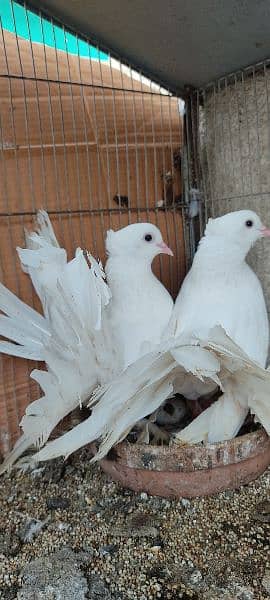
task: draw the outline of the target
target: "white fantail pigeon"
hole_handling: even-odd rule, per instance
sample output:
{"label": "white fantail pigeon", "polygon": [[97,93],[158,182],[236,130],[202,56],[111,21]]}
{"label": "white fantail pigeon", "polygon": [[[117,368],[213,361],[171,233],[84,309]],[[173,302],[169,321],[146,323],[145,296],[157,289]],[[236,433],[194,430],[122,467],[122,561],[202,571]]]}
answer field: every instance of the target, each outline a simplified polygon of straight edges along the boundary
{"label": "white fantail pigeon", "polygon": [[[269,336],[268,318],[262,289],[258,278],[246,262],[246,256],[252,245],[261,237],[269,235],[270,231],[263,226],[258,216],[252,211],[244,210],[230,213],[217,219],[209,219],[204,235],[201,240],[191,268],[184,281],[177,297],[169,328],[170,334],[176,337],[183,336],[187,338],[196,336],[200,339],[208,339],[210,330],[217,325],[221,325],[229,336],[244,350],[249,357],[265,367],[268,352]],[[174,388],[194,404],[202,394],[208,394],[214,389],[213,384],[203,385],[196,379],[192,380],[188,379],[184,384],[180,377],[179,389],[175,380]],[[231,420],[236,433],[246,417],[246,410],[238,411],[238,422]],[[192,432],[195,425],[194,421],[191,426]],[[202,418],[206,419],[208,413]]]}
{"label": "white fantail pigeon", "polygon": [[169,293],[152,272],[151,265],[154,258],[158,253],[173,254],[163,240],[160,232],[154,225],[146,224],[133,224],[116,232],[109,231],[107,235],[106,246],[108,257],[105,269],[107,280],[112,296],[112,301],[108,308],[109,319],[115,347],[123,354],[123,367],[128,366],[144,353],[149,352],[160,343],[162,335],[168,326],[168,318],[171,314],[173,307],[173,302]]}
{"label": "white fantail pigeon", "polygon": [[[260,283],[245,261],[246,254],[255,241],[269,233],[256,214],[250,211],[239,211],[218,219],[210,221],[195,258],[194,264],[183,285],[183,303],[180,314],[181,291],[164,341],[157,350],[140,358],[117,377],[115,381],[96,391],[90,402],[93,411],[87,426],[83,423],[57,440],[50,442],[34,456],[37,461],[68,454],[73,451],[72,439],[81,435],[82,443],[95,437],[101,439],[96,459],[104,457],[112,446],[124,438],[138,420],[155,411],[174,390],[195,398],[218,386],[223,392],[222,397],[178,434],[179,440],[191,443],[203,440],[212,442],[231,438],[236,435],[248,410],[252,411],[270,434],[270,372],[264,369],[268,343],[268,322]],[[256,320],[256,326],[249,331],[249,318]],[[97,432],[97,422],[100,426]]]}
{"label": "white fantail pigeon", "polygon": [[270,230],[263,226],[257,214],[249,210],[240,210],[215,219],[209,219],[204,234],[194,258],[192,266],[184,281],[177,297],[169,328],[175,337],[192,335],[207,339],[210,330],[216,325],[221,325],[229,336],[245,351],[247,355],[264,367],[267,359],[269,339],[269,328],[266,307],[261,285],[257,277],[246,261],[247,254],[256,241],[264,236],[270,236]]}
{"label": "white fantail pigeon", "polygon": [[[258,215],[252,211],[243,210],[215,219],[210,219],[194,259],[192,267],[185,280],[177,298],[170,325],[170,329],[176,337],[192,335],[201,339],[209,339],[209,332],[216,325],[221,325],[233,341],[252,359],[262,367],[265,367],[268,353],[269,339],[269,325],[265,302],[261,285],[257,277],[245,260],[250,249],[257,240],[270,234],[270,230],[264,227]],[[248,398],[250,393],[247,388],[248,378],[246,378],[246,385],[239,388],[239,379],[227,378],[224,395],[175,437],[183,441],[198,442],[204,439],[212,442],[230,438],[235,436],[244,422],[249,406],[248,402],[240,401],[241,396]],[[196,387],[196,382],[194,388],[187,391],[188,397],[196,399],[203,391],[200,385]]]}
{"label": "white fantail pigeon", "polygon": [[[149,223],[130,225],[117,232],[109,231],[106,244],[109,257],[106,268],[109,285],[105,282],[105,275],[100,264],[88,253],[78,249],[74,259],[68,263],[65,250],[59,247],[47,213],[39,210],[37,218],[39,228],[37,233],[26,234],[27,249],[17,249],[24,270],[28,273],[41,300],[44,317],[29,307],[0,284],[0,309],[4,314],[0,315],[0,335],[13,341],[0,340],[0,351],[15,356],[45,361],[48,371],[34,370],[31,375],[39,384],[44,393],[42,397],[28,406],[22,421],[23,434],[1,467],[2,472],[16,461],[27,448],[34,444],[44,444],[59,421],[78,406],[86,402],[97,385],[108,381],[128,364],[159,343],[170,318],[173,306],[172,298],[164,287],[152,273],[151,264],[154,257],[161,253],[173,254],[165,243],[158,228]],[[86,442],[75,436],[73,451]],[[160,307],[159,319],[156,304]]]}

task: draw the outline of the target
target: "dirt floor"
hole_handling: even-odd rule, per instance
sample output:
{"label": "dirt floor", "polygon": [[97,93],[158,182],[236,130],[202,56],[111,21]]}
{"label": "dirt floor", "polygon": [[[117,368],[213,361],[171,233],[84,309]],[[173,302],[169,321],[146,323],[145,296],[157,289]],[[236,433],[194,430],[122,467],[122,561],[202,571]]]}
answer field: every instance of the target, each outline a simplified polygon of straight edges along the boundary
{"label": "dirt floor", "polygon": [[90,464],[88,452],[84,449],[66,462],[54,461],[27,474],[15,472],[1,478],[0,503],[0,598],[27,600],[119,600],[131,599],[138,600],[191,598],[199,600],[265,600],[270,597],[270,557],[269,544],[270,522],[270,469],[256,481],[233,492],[227,491],[214,497],[190,500],[184,498],[170,501],[124,490],[104,476],[99,466]]}

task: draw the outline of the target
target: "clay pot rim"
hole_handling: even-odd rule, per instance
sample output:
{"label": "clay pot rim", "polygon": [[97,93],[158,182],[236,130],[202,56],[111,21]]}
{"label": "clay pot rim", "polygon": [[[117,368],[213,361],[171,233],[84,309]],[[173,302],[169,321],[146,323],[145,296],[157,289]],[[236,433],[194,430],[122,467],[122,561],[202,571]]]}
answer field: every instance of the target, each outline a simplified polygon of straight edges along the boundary
{"label": "clay pot rim", "polygon": [[138,448],[145,451],[150,451],[153,449],[157,450],[162,453],[169,455],[174,448],[180,451],[184,451],[189,449],[196,448],[196,451],[200,450],[204,453],[209,452],[207,451],[217,449],[221,450],[225,449],[229,446],[234,446],[235,449],[247,441],[247,442],[259,440],[265,441],[266,439],[270,439],[264,428],[259,429],[222,442],[216,442],[208,443],[200,442],[193,444],[183,443],[176,443],[166,446],[160,446],[143,443],[138,444],[129,442],[125,439],[117,445],[114,449],[121,448],[125,446],[129,448],[129,453]]}
{"label": "clay pot rim", "polygon": [[102,469],[116,481],[135,492],[145,492],[151,495],[169,498],[209,496],[230,489],[234,489],[246,484],[258,477],[270,465],[270,439],[264,429],[258,430],[221,443],[207,444],[203,447],[200,443],[189,446],[174,445],[169,447],[152,446],[144,444],[130,444],[126,440],[115,447],[111,455],[100,461]]}
{"label": "clay pot rim", "polygon": [[209,443],[205,444],[199,443],[190,445],[188,444],[174,444],[170,446],[156,446],[145,444],[133,444],[125,440],[114,447],[105,460],[113,461],[122,466],[126,465],[131,468],[154,471],[181,472],[186,472],[198,470],[202,471],[217,468],[224,467],[224,465],[235,464],[242,462],[252,457],[256,457],[270,449],[270,439],[264,429],[262,428],[256,431],[248,433],[233,439],[222,442]]}
{"label": "clay pot rim", "polygon": [[[232,445],[236,447],[242,445],[243,441],[250,440],[256,440],[256,438],[262,438],[264,439],[269,437],[266,432],[263,427],[254,431],[250,431],[250,433],[245,433],[229,440],[225,440],[222,442],[214,442],[208,443],[202,442],[198,442],[195,444],[175,443],[170,446],[156,446],[149,444],[140,444],[140,448],[158,448],[160,451],[161,447],[164,451],[169,453],[172,448],[184,449],[191,448],[200,448],[203,450],[209,450],[213,448],[217,448],[217,446],[221,449]],[[136,446],[136,444],[133,444],[125,440],[120,444],[128,443],[129,447]]]}

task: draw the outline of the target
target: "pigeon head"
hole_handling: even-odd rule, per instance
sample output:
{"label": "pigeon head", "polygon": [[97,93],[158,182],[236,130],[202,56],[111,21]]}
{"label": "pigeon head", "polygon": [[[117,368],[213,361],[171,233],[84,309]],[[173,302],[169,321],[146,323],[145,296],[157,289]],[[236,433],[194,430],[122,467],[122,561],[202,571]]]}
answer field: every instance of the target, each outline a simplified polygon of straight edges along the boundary
{"label": "pigeon head", "polygon": [[265,227],[256,213],[250,210],[242,210],[238,211],[232,212],[215,219],[209,219],[205,232],[205,239],[214,238],[219,239],[227,243],[228,245],[233,244],[242,248],[245,254],[247,253],[256,241],[262,237],[270,236],[270,230]]}
{"label": "pigeon head", "polygon": [[106,245],[106,249],[109,256],[131,256],[138,259],[142,259],[151,262],[155,256],[162,253],[173,256],[173,253],[163,240],[160,230],[154,225],[150,223],[135,223],[116,231],[110,230],[107,232]]}

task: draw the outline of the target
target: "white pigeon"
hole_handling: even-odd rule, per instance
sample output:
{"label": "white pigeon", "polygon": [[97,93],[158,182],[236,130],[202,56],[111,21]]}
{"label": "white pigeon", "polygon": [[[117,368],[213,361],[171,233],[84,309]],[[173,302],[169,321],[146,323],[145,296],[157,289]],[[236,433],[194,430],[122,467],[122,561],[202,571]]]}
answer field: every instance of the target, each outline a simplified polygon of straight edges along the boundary
{"label": "white pigeon", "polygon": [[[270,231],[262,225],[260,218],[253,211],[243,210],[230,213],[219,218],[209,220],[203,237],[200,243],[191,268],[182,285],[176,301],[169,327],[169,333],[175,337],[209,339],[209,331],[217,325],[221,325],[229,336],[243,349],[248,356],[264,367],[267,359],[269,339],[269,329],[267,313],[261,285],[257,277],[245,260],[247,254],[251,247],[260,237],[269,236]],[[174,392],[179,392],[188,399],[195,401],[201,396],[215,390],[214,383],[201,382],[195,377],[187,376],[183,382],[182,374],[179,381],[174,380]],[[231,431],[227,431],[226,437],[233,437],[238,431],[246,417],[247,410],[243,407],[237,410],[237,418],[231,418]],[[205,422],[212,412],[218,410],[216,405],[197,421],[193,421],[189,428],[180,433],[178,437],[186,436],[193,432],[200,422]],[[222,419],[219,427],[209,428],[209,440],[213,441],[222,435]],[[222,402],[230,417],[229,402]],[[227,395],[229,390],[227,384]]]}
{"label": "white pigeon", "polygon": [[[209,219],[205,232],[193,261],[192,267],[185,279],[176,301],[170,327],[175,336],[191,335],[208,340],[210,330],[216,325],[221,325],[228,334],[248,356],[264,367],[267,359],[269,340],[269,327],[266,307],[261,285],[257,277],[245,260],[250,249],[257,240],[270,234],[270,230],[263,226],[257,214],[249,210],[240,210],[215,219]],[[194,440],[199,441],[202,436],[210,441],[219,441],[235,436],[241,427],[247,415],[248,407],[238,405],[237,401],[232,399],[234,395],[234,383],[227,381],[226,397],[231,400],[220,399],[218,403],[209,408],[204,416],[194,420],[191,425],[175,437],[185,441]],[[200,395],[211,392],[212,384],[206,387],[194,381],[193,385],[187,381],[181,392],[188,398],[196,400]],[[199,425],[208,422],[208,431],[201,433]],[[210,416],[215,412],[218,416],[214,427]],[[195,427],[198,432],[195,437]]]}
{"label": "white pigeon", "polygon": [[114,343],[122,354],[124,368],[133,362],[144,353],[150,352],[154,347],[160,343],[162,335],[166,330],[173,307],[173,301],[167,290],[154,275],[151,268],[152,261],[158,253],[163,253],[173,256],[172,252],[164,242],[158,228],[153,225],[139,223],[130,225],[116,232],[110,230],[107,235],[106,244],[108,259],[105,269],[107,280],[112,296],[112,301],[108,308],[110,322]]}
{"label": "white pigeon", "polygon": [[[32,309],[0,284],[0,309],[4,314],[0,316],[0,335],[13,341],[0,341],[0,352],[16,356],[45,361],[48,371],[34,370],[31,375],[40,385],[44,393],[42,397],[28,406],[22,421],[23,434],[1,467],[1,472],[12,465],[30,445],[46,443],[52,431],[61,419],[88,399],[96,386],[109,380],[114,374],[119,373],[132,358],[137,358],[155,344],[159,343],[164,329],[168,324],[172,312],[173,302],[169,294],[151,272],[151,263],[154,257],[160,253],[173,254],[163,241],[160,231],[152,223],[131,225],[117,232],[110,231],[107,238],[108,262],[108,278],[112,285],[112,290],[105,282],[102,268],[91,255],[78,249],[74,259],[68,263],[65,250],[59,247],[47,214],[43,211],[38,211],[38,232],[26,235],[28,249],[17,249],[24,270],[29,274],[42,303],[44,317]],[[149,325],[149,319],[154,310],[158,318],[155,302],[161,305],[161,316]],[[116,329],[120,318],[122,327],[121,334],[117,340]],[[77,437],[76,444],[80,447],[80,441]],[[140,285],[143,293],[140,301]],[[136,317],[138,322],[138,330],[136,333]],[[131,301],[134,294],[136,304]]]}
{"label": "white pigeon", "polygon": [[191,334],[207,339],[210,330],[216,325],[221,325],[229,336],[245,351],[247,355],[264,367],[267,359],[269,339],[269,328],[266,307],[261,285],[257,277],[246,261],[246,257],[253,244],[259,239],[270,234],[270,230],[263,226],[257,214],[248,209],[229,213],[224,216],[214,219],[209,219],[204,235],[200,242],[191,268],[184,281],[176,300],[170,326],[171,331],[176,337],[182,335],[187,336]]}
{"label": "white pigeon", "polygon": [[[158,408],[173,391],[179,391],[195,398],[218,385],[223,392],[223,396],[179,434],[179,440],[192,443],[203,440],[212,442],[231,438],[236,435],[249,409],[253,412],[270,434],[270,372],[264,369],[268,343],[268,324],[263,296],[259,281],[245,261],[246,254],[255,241],[269,233],[256,214],[250,211],[240,211],[209,222],[192,267],[183,285],[183,305],[181,291],[169,326],[175,336],[162,344],[158,349],[135,362],[113,382],[97,391],[90,402],[93,412],[87,426],[83,423],[57,440],[49,443],[35,456],[37,461],[68,454],[74,450],[73,442],[79,435],[83,444],[99,438],[101,442],[96,458],[102,458],[112,446],[124,438],[137,421]],[[256,320],[256,326],[250,325],[252,334],[248,331],[249,317]]]}

